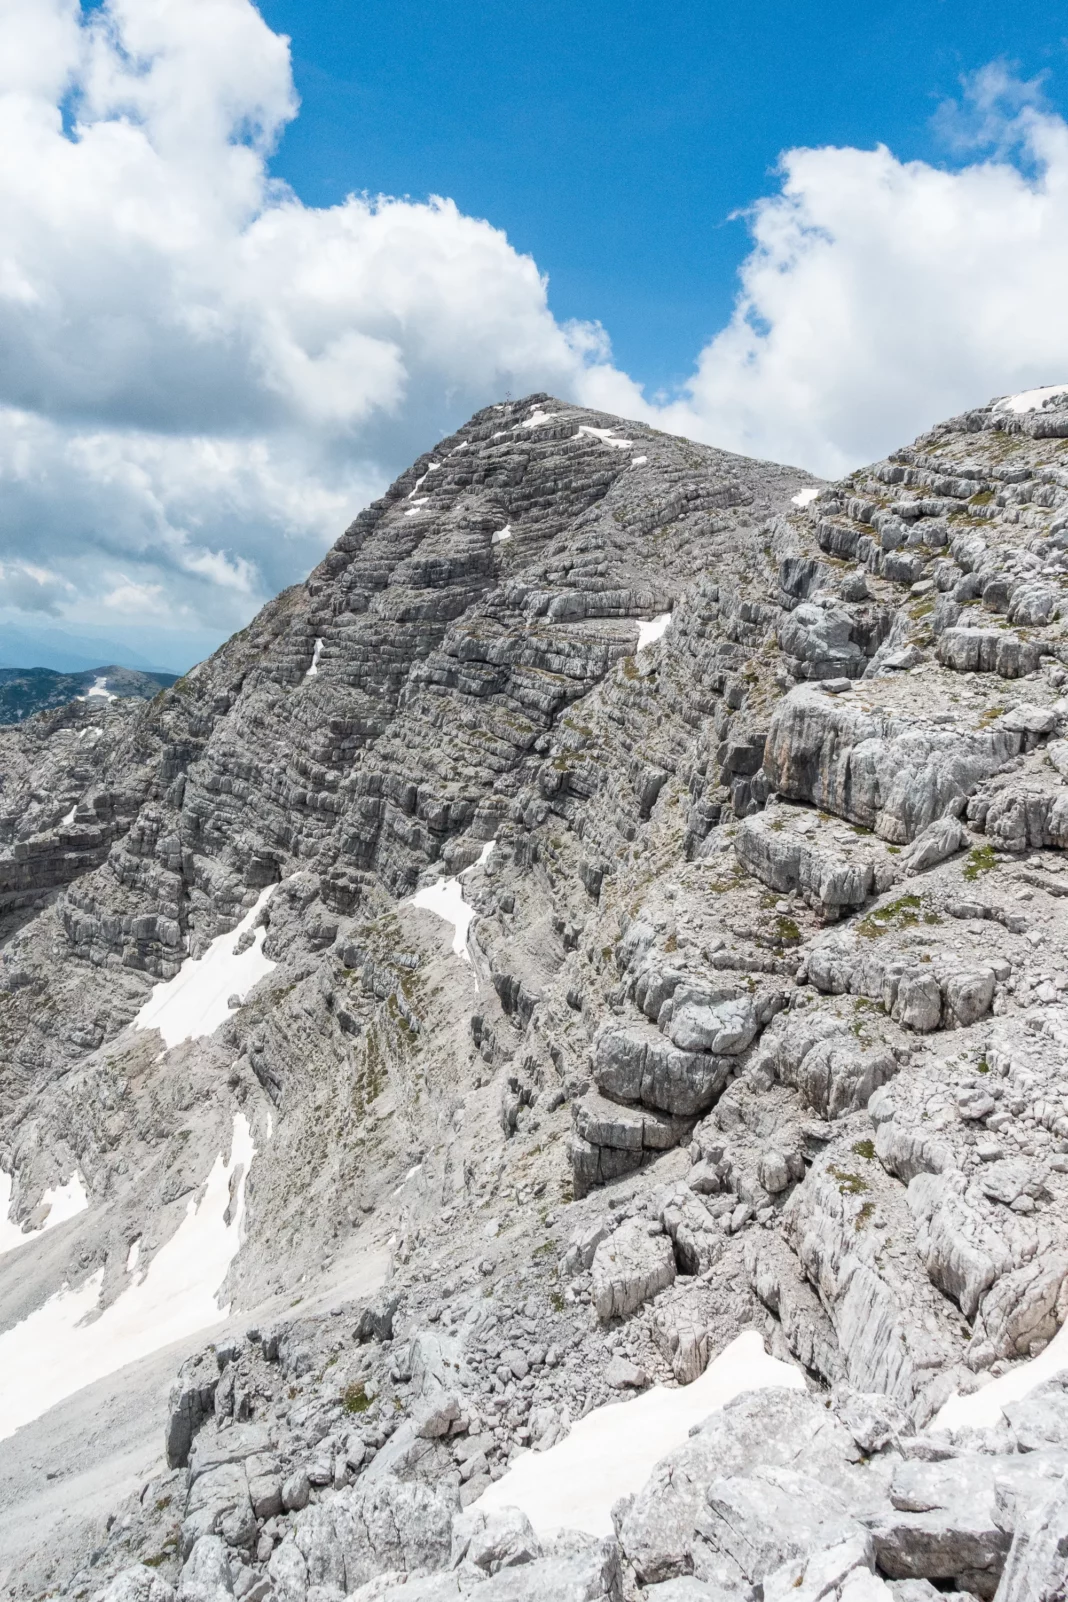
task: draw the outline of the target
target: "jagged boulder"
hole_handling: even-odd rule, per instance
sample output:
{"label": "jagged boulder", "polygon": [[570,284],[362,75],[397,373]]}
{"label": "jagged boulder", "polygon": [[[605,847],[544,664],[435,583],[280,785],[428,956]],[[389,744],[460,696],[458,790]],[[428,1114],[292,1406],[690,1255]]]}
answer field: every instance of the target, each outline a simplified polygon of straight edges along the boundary
{"label": "jagged boulder", "polygon": [[[676,1040],[668,1040],[655,1028],[644,1024],[622,1025],[609,1022],[595,1037],[592,1052],[592,1074],[600,1091],[618,1101],[640,1102],[649,1107],[675,1116],[698,1115],[710,1107],[729,1076],[732,1064],[705,1048],[681,1047]],[[717,1034],[733,1040],[755,1032],[757,1025],[749,1006],[742,1004],[737,1025],[725,1017]],[[686,1038],[706,1038],[682,1024]],[[706,1032],[709,1038],[716,1037],[715,1027]]]}
{"label": "jagged boulder", "polygon": [[[829,1526],[839,1524],[845,1515],[836,1488],[845,1493],[853,1484],[850,1464],[859,1454],[841,1425],[818,1401],[802,1392],[773,1389],[745,1393],[712,1415],[686,1443],[665,1456],[623,1517],[619,1531],[620,1547],[645,1586],[701,1570],[706,1554],[708,1579],[715,1579],[716,1554],[723,1553],[722,1583],[735,1585],[760,1562],[774,1569],[794,1553],[775,1547],[776,1533],[764,1525],[770,1507],[785,1508],[788,1498],[783,1482],[757,1481],[750,1490],[746,1479],[756,1470],[782,1470],[821,1482],[829,1491],[824,1508]],[[714,1482],[724,1485],[719,1513],[715,1513],[715,1544],[705,1544],[708,1493]],[[730,1526],[736,1501],[744,1530],[751,1528],[753,1538],[733,1547]],[[773,1543],[762,1558],[754,1555],[761,1541]],[[816,1546],[815,1519],[808,1521],[812,1546]],[[787,1515],[787,1530],[794,1531],[797,1515]]]}
{"label": "jagged boulder", "polygon": [[674,1281],[676,1272],[675,1259],[671,1241],[658,1225],[652,1227],[646,1220],[634,1219],[626,1222],[597,1247],[592,1264],[592,1298],[599,1319],[603,1322],[627,1316]]}

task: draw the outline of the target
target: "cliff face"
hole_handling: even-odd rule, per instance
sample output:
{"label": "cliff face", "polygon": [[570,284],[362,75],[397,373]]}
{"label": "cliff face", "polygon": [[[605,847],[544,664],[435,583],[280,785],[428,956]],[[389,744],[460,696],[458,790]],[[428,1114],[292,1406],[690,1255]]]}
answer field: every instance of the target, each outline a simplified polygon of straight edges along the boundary
{"label": "cliff face", "polygon": [[[223,1549],[234,1595],[350,1593],[382,1571],[441,1567],[440,1551],[339,1536],[340,1509],[374,1527],[365,1499],[451,1486],[441,1504],[387,1517],[449,1532],[450,1496],[472,1503],[522,1444],[548,1445],[620,1386],[690,1383],[745,1328],[837,1401],[846,1443],[850,1397],[886,1398],[885,1485],[933,1417],[1037,1355],[1057,1333],[1068,1297],[1068,1121],[1061,853],[1067,843],[1068,397],[1056,391],[979,408],[835,486],[538,396],[485,411],[426,455],[355,521],[305,584],[282,594],[222,650],[149,704],[86,702],[1,731],[0,1166],[12,1174],[10,1220],[38,1229],[77,1175],[88,1206],[0,1259],[0,1319],[13,1327],[69,1281],[116,1322],[196,1203],[206,1215],[216,1171],[235,1235],[212,1286],[277,1333],[234,1348],[221,1373],[178,1388],[173,1465],[107,1548],[106,1572],[156,1552],[163,1580]],[[792,1555],[705,1562],[688,1527],[665,1557],[664,1510],[647,1487],[581,1594],[596,1597],[694,1572],[739,1597]],[[922,1560],[889,1515],[904,1495],[867,1504],[843,1467],[842,1498],[868,1532],[864,1573],[935,1578],[992,1595],[1012,1537]],[[95,1513],[74,1511],[33,1559],[12,1535],[12,1586],[96,1585],[78,1570]],[[195,1498],[194,1439],[248,1427],[240,1517]],[[348,1306],[386,1251],[390,1302],[355,1309],[351,1353],[332,1340],[329,1303]],[[330,1471],[276,1509],[247,1488],[303,1473],[317,1449]],[[279,1324],[294,1298],[314,1300],[324,1316]],[[447,1393],[455,1412],[430,1426],[419,1411]]]}

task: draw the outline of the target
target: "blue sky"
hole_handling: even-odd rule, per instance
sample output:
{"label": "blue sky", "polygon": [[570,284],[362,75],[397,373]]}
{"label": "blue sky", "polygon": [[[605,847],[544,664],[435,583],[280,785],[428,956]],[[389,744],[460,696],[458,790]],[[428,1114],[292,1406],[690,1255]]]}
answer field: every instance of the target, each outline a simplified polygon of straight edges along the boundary
{"label": "blue sky", "polygon": [[884,454],[938,420],[1000,393],[1068,380],[1066,24],[1057,10],[985,1],[867,5],[733,3],[714,6],[416,4],[402,0],[5,0],[0,22],[0,626],[101,639],[101,659],[131,652],[180,671],[244,623],[281,587],[302,579],[356,513],[420,452],[492,400],[539,391],[831,478]]}
{"label": "blue sky", "polygon": [[267,0],[260,8],[272,27],[291,36],[295,81],[303,105],[271,165],[311,205],[332,205],[354,189],[417,197],[450,195],[464,212],[491,220],[550,277],[550,303],[557,318],[597,318],[609,332],[617,364],[655,389],[683,383],[701,346],[728,320],[748,239],[742,212],[771,188],[780,153],[794,146],[887,144],[899,158],[954,164],[965,155],[949,148],[936,123],[939,105],[960,95],[961,80],[995,59],[1010,61],[1024,80],[1043,74],[1047,101],[1063,108],[1068,12],[995,0],[886,0],[879,5],[751,0],[696,4],[547,0],[512,6],[457,0],[445,7],[404,0]]}

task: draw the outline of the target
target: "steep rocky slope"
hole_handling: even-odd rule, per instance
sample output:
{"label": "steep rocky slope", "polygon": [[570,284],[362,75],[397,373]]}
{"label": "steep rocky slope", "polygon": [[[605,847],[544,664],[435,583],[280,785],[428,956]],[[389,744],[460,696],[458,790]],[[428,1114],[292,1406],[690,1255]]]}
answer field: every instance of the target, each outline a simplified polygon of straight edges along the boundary
{"label": "steep rocky slope", "polygon": [[[89,1595],[133,1562],[113,1598],[327,1602],[341,1595],[457,1596],[755,1596],[923,1597],[928,1579],[988,1597],[1055,1595],[1068,1436],[1056,1338],[1068,1306],[1068,980],[1061,852],[1068,839],[1068,396],[1058,390],[980,407],[833,487],[540,396],[481,412],[364,511],[312,576],[151,705],[80,703],[2,733],[0,1142],[11,1207],[0,1265],[0,1356],[14,1373],[47,1338],[53,1369],[0,1417],[19,1462],[44,1461],[75,1388],[172,1340],[191,1341],[226,1302],[240,1308],[175,1386],[132,1500],[117,1477],[54,1505],[46,1538],[15,1513],[0,1546],[10,1592]],[[583,1416],[627,1390],[697,1386],[747,1367],[733,1341],[756,1329],[788,1379],[721,1408],[602,1529],[562,1538],[491,1507],[528,1448],[561,1452]]]}

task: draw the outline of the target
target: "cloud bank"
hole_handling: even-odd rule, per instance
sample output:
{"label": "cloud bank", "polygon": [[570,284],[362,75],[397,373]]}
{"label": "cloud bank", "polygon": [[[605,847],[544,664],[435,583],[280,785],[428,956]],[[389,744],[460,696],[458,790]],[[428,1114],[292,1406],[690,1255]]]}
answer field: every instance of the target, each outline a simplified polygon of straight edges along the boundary
{"label": "cloud bank", "polygon": [[353,514],[425,444],[501,394],[544,389],[735,449],[791,460],[829,475],[877,455],[933,420],[994,393],[1068,376],[1068,305],[1062,291],[1068,234],[1068,126],[995,69],[977,80],[951,134],[985,142],[953,171],[898,161],[886,148],[797,150],[783,157],[777,192],[755,204],[735,315],[696,358],[693,378],[678,397],[658,403],[617,367],[598,324],[561,324],[550,311],[546,278],[494,228],[441,198],[425,203],[354,195],[337,207],[311,208],[270,176],[270,153],[297,110],[286,40],[272,33],[249,0],[112,0],[84,14],[75,0],[6,0],[0,29],[0,605],[40,619],[201,639],[240,627],[264,599],[306,572]]}
{"label": "cloud bank", "polygon": [[780,192],[752,210],[753,249],[741,268],[741,290],[731,322],[703,350],[685,398],[667,411],[675,428],[752,453],[796,462],[824,475],[837,475],[907,441],[924,427],[998,394],[1068,379],[1068,297],[1064,292],[1068,244],[1068,123],[1040,107],[1036,85],[1020,85],[996,65],[970,81],[963,106],[944,108],[940,120],[957,145],[980,144],[994,154],[952,170],[897,160],[887,148],[793,150],[782,158]]}

